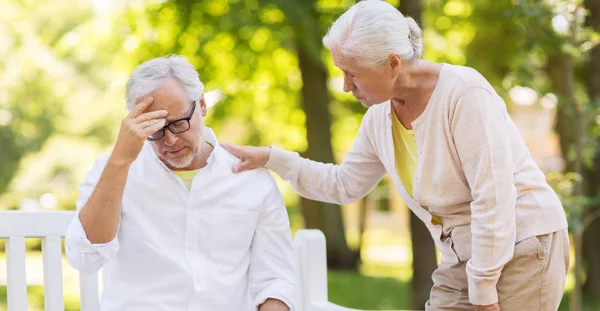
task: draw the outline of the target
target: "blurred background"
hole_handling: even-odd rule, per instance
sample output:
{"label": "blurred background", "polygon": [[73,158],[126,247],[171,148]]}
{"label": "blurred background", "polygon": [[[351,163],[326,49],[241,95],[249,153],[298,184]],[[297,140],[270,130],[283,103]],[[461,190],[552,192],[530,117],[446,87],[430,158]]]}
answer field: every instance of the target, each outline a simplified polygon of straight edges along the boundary
{"label": "blurred background", "polygon": [[[334,67],[329,53],[322,46],[321,39],[334,19],[356,2],[348,0],[211,0],[199,1],[87,0],[0,0],[0,210],[74,210],[78,187],[97,156],[110,152],[126,110],[122,94],[131,69],[150,58],[174,53],[184,55],[196,67],[206,87],[209,112],[206,121],[222,141],[256,145],[274,144],[323,162],[340,162],[352,143],[365,110],[351,95],[342,92],[343,74]],[[598,197],[600,190],[600,47],[600,0],[388,0],[403,13],[413,17],[423,28],[426,60],[471,66],[480,71],[503,97],[532,154],[563,201],[569,219],[572,242],[572,266],[561,310],[600,310],[600,304],[591,298],[600,296],[600,204]],[[431,274],[439,260],[428,231],[408,210],[386,177],[363,201],[342,207],[300,199],[285,182],[277,179],[289,212],[293,231],[303,228],[320,228],[328,238],[329,300],[348,307],[367,309],[422,309],[431,288]],[[30,239],[27,263],[30,304],[33,310],[43,310],[43,275],[39,240]],[[66,309],[79,310],[76,272],[64,264]],[[0,310],[6,310],[6,272],[4,242],[0,241]]]}

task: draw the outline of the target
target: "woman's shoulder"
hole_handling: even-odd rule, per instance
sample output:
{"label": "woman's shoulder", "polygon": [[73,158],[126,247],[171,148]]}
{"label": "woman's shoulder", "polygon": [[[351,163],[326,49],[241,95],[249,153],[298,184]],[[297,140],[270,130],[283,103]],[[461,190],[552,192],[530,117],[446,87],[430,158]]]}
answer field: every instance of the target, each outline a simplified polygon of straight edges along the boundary
{"label": "woman's shoulder", "polygon": [[436,98],[434,107],[429,110],[441,110],[443,115],[451,118],[455,113],[459,103],[467,99],[474,99],[468,102],[478,106],[483,106],[491,108],[500,103],[505,105],[493,87],[482,74],[472,67],[444,64],[441,71],[435,93]]}
{"label": "woman's shoulder", "polygon": [[473,68],[467,66],[444,64],[439,78],[455,93],[460,94],[465,91],[472,88],[481,88],[493,93],[495,93],[494,88],[480,72]]}

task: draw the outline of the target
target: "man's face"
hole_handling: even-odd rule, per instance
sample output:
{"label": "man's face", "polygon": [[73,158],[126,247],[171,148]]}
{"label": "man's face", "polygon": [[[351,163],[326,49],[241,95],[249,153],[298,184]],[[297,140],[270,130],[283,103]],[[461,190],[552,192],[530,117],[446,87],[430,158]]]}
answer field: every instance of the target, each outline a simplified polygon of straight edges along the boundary
{"label": "man's face", "polygon": [[[158,155],[159,159],[172,169],[186,169],[190,167],[196,159],[200,159],[201,146],[204,130],[203,118],[206,114],[206,105],[204,99],[200,99],[189,121],[190,127],[187,131],[177,134],[172,133],[169,129],[165,129],[164,138],[152,142],[152,146]],[[189,100],[186,95],[183,88],[175,78],[171,77],[166,79],[162,88],[150,94],[154,99],[153,103],[145,111],[167,110],[166,124],[165,126],[176,120],[189,117],[195,103]]]}

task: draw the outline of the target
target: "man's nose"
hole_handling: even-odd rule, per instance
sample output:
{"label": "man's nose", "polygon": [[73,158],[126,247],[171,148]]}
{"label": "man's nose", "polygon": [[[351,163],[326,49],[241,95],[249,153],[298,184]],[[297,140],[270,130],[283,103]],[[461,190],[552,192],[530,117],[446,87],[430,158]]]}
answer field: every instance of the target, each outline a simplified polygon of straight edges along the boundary
{"label": "man's nose", "polygon": [[178,139],[178,136],[167,129],[165,129],[165,135],[163,139],[166,146],[174,146]]}

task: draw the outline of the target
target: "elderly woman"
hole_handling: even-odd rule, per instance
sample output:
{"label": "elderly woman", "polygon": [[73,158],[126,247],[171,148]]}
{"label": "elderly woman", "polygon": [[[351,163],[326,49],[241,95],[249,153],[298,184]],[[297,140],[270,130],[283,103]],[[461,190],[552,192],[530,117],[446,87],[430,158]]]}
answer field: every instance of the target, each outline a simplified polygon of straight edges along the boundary
{"label": "elderly woman", "polygon": [[300,195],[311,199],[342,204],[354,202],[362,198],[388,173],[400,195],[412,211],[426,224],[442,255],[441,263],[432,276],[434,283],[425,310],[557,310],[563,293],[569,261],[569,246],[566,217],[559,199],[534,161],[506,110],[505,103],[483,76],[471,68],[422,60],[421,30],[412,18],[404,16],[390,4],[377,0],[365,0],[356,4],[335,21],[323,41],[332,54],[335,65],[344,72],[344,92],[351,92],[367,109],[353,146],[340,165],[324,164],[305,159],[294,153],[277,148],[227,145],[227,149],[242,160],[233,170],[238,171],[265,166],[287,180]]}

